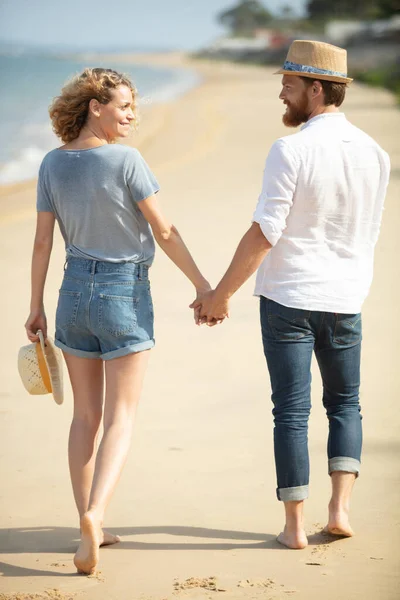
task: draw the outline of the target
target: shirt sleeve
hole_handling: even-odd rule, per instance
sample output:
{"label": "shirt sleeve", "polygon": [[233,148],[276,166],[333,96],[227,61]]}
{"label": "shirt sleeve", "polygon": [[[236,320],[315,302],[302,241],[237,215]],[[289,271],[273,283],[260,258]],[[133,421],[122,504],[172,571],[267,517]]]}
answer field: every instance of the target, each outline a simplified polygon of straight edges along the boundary
{"label": "shirt sleeve", "polygon": [[381,151],[380,159],[381,169],[381,179],[378,198],[377,199],[374,218],[374,227],[372,241],[374,247],[378,240],[381,228],[384,205],[385,200],[390,177],[391,164],[389,155],[385,152]]}
{"label": "shirt sleeve", "polygon": [[138,150],[135,149],[128,154],[125,161],[125,172],[126,182],[134,201],[139,202],[158,192],[160,187],[155,177],[144,159]]}
{"label": "shirt sleeve", "polygon": [[51,197],[46,180],[45,173],[45,168],[44,161],[42,161],[39,171],[38,181],[37,186],[37,212],[54,212],[53,203],[52,205]]}
{"label": "shirt sleeve", "polygon": [[283,140],[279,140],[273,144],[266,161],[263,178],[262,190],[253,216],[252,221],[259,223],[261,229],[263,233],[272,246],[276,245],[286,227],[286,220],[292,205],[298,174],[297,162],[293,153],[288,146]]}

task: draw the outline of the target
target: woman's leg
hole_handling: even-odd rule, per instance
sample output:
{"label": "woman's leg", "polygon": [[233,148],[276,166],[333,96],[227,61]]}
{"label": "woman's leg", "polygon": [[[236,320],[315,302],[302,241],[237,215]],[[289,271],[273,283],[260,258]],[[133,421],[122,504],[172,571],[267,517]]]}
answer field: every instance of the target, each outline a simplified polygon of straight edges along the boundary
{"label": "woman's leg", "polygon": [[[102,416],[102,411],[104,387],[104,380],[103,361],[99,359],[90,359],[77,357],[67,353],[63,353],[67,365],[74,397],[74,412],[70,430],[68,450],[71,479],[75,501],[80,519],[88,509],[90,493],[92,487],[96,456],[97,442]],[[104,531],[100,538],[100,545],[112,544],[119,541],[119,537]]]}
{"label": "woman's leg", "polygon": [[146,351],[107,361],[105,365],[106,385],[104,416],[104,434],[97,453],[93,482],[89,500],[88,510],[83,516],[81,520],[82,539],[74,560],[78,570],[88,573],[93,572],[98,561],[98,549],[104,515],[105,510],[114,491],[129,451],[135,414],[141,391],[150,352]]}
{"label": "woman's leg", "polygon": [[74,496],[80,519],[88,509],[90,493],[92,485],[95,464],[97,440],[102,417],[103,391],[103,361],[99,359],[80,358],[64,352],[64,356],[70,377],[74,400],[74,411],[70,430],[68,450],[70,472]]}

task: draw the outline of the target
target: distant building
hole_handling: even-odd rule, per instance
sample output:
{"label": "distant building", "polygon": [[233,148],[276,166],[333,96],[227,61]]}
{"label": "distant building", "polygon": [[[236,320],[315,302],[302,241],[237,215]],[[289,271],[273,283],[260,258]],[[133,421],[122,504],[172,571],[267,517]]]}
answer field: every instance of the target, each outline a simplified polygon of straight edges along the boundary
{"label": "distant building", "polygon": [[208,51],[217,53],[223,51],[240,52],[261,51],[269,47],[269,40],[261,37],[259,38],[252,38],[228,37],[226,38],[219,38],[208,47]]}
{"label": "distant building", "polygon": [[333,43],[338,45],[343,44],[351,37],[364,31],[366,26],[365,22],[359,21],[352,21],[332,20],[326,24],[325,29],[325,34],[328,39]]}
{"label": "distant building", "polygon": [[364,21],[345,21],[335,20],[328,22],[325,28],[325,35],[332,43],[343,44],[353,40],[369,39],[395,39],[400,33],[400,16],[394,16],[390,19],[386,20]]}
{"label": "distant building", "polygon": [[254,37],[257,39],[262,39],[266,40],[269,44],[271,38],[274,34],[274,30],[267,28],[256,28],[253,33]]}

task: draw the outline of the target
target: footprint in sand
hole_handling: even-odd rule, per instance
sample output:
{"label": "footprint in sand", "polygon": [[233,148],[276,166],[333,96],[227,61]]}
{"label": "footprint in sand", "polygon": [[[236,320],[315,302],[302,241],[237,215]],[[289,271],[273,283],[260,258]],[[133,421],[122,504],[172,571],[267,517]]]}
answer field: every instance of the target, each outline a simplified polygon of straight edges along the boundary
{"label": "footprint in sand", "polygon": [[175,580],[173,585],[175,594],[176,593],[187,590],[196,588],[200,588],[211,591],[216,592],[225,592],[226,589],[218,585],[216,576],[210,576],[212,577],[203,578],[191,577],[183,581]]}

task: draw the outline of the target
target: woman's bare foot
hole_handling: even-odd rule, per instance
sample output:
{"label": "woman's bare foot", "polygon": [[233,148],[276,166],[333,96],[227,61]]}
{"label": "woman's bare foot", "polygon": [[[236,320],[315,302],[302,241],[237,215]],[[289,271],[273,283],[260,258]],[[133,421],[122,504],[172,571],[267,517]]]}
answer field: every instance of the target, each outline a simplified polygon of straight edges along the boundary
{"label": "woman's bare foot", "polygon": [[92,574],[94,571],[99,559],[99,548],[101,540],[101,524],[89,511],[82,516],[80,524],[81,528],[81,540],[77,551],[74,557],[74,563],[79,573]]}
{"label": "woman's bare foot", "polygon": [[350,525],[347,511],[343,510],[331,511],[330,509],[329,514],[329,518],[327,526],[323,529],[323,533],[326,534],[345,537],[351,537],[355,534]]}
{"label": "woman's bare foot", "polygon": [[289,530],[287,526],[285,526],[284,531],[280,533],[277,539],[278,542],[290,549],[303,549],[308,546],[308,542],[304,529],[299,529]]}
{"label": "woman's bare foot", "polygon": [[102,530],[99,541],[100,543],[100,547],[110,545],[116,544],[116,543],[120,542],[120,537],[104,530]]}

